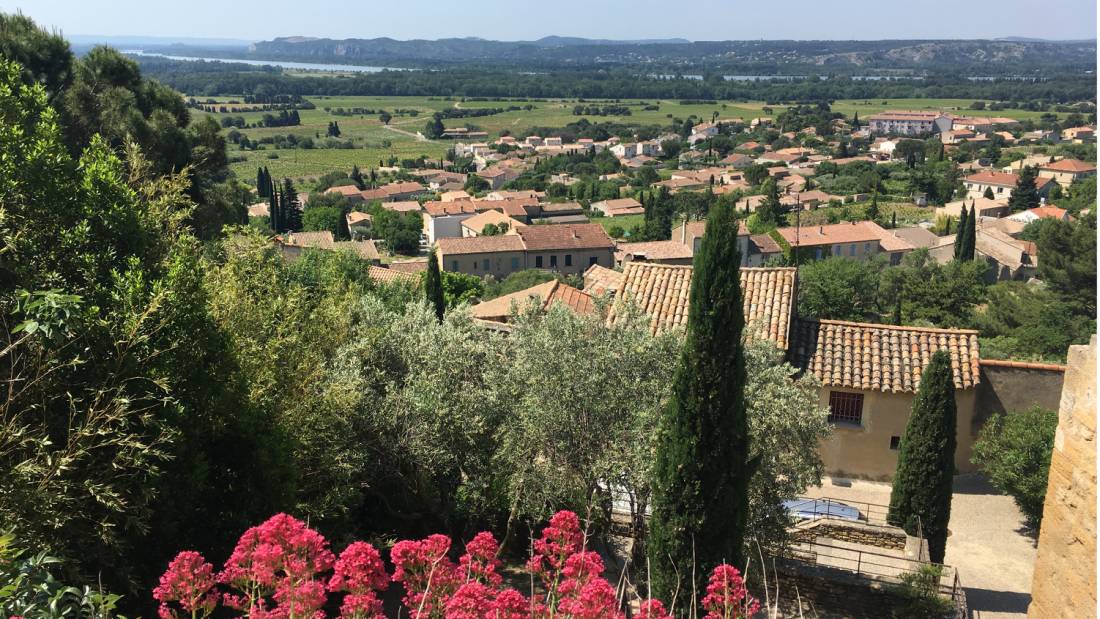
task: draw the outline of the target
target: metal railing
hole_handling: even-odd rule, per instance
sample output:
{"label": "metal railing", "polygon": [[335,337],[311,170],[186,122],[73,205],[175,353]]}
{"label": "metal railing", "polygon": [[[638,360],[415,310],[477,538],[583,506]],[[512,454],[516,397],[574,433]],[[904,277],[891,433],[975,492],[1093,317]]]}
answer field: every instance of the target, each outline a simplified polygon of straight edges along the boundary
{"label": "metal railing", "polygon": [[[829,497],[799,497],[798,500],[811,504],[816,501],[818,507],[813,515],[805,520],[814,520],[830,518],[848,520],[844,513],[846,508],[854,508],[859,512],[858,521],[866,524],[882,526],[890,526],[887,521],[889,506]],[[819,513],[821,504],[825,505],[824,513]]]}
{"label": "metal railing", "polygon": [[900,556],[868,551],[856,548],[817,542],[794,542],[782,555],[786,559],[811,565],[845,571],[859,577],[886,583],[899,584],[904,582],[903,576],[920,573],[921,569],[932,568],[940,570],[938,588],[940,594],[958,603],[964,596],[957,570],[951,566],[910,559]]}

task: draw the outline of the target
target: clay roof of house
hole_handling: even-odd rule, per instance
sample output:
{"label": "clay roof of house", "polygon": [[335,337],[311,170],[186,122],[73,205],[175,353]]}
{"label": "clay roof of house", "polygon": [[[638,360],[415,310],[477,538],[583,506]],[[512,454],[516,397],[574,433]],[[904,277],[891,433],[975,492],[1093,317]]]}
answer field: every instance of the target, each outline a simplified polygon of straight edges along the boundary
{"label": "clay roof of house", "polygon": [[955,387],[959,389],[973,388],[980,382],[978,331],[924,328],[828,320],[797,320],[792,338],[792,360],[795,365],[816,377],[824,386],[897,393],[914,393],[918,389],[922,372],[934,352],[943,349],[950,355]]}
{"label": "clay roof of house", "polygon": [[349,197],[357,196],[361,195],[361,191],[354,183],[349,185],[344,185],[331,187],[325,190],[326,195],[334,193]]}
{"label": "clay roof of house", "polygon": [[248,217],[266,217],[270,216],[270,205],[266,202],[260,202],[247,207]]}
{"label": "clay roof of house", "polygon": [[366,260],[381,260],[381,255],[373,240],[364,240],[362,241],[343,241],[334,243],[332,249],[337,250],[350,250],[359,257]]}
{"label": "clay roof of house", "polygon": [[470,194],[464,190],[457,190],[453,191],[445,191],[440,194],[440,200],[444,202],[450,202],[470,200],[471,198]]}
{"label": "clay roof of house", "polygon": [[508,235],[484,236],[453,238],[440,238],[436,240],[440,253],[444,256],[514,251],[524,251],[524,243],[518,235],[510,234]]}
{"label": "clay roof of house", "polygon": [[1033,214],[1040,219],[1047,218],[1052,218],[1062,220],[1066,218],[1067,211],[1066,210],[1053,205],[1047,205],[1029,209],[1025,211]]}
{"label": "clay roof of house", "polygon": [[418,273],[427,270],[428,261],[428,257],[421,257],[402,260],[395,260],[388,265],[391,270],[409,273]]}
{"label": "clay roof of house", "polygon": [[938,244],[939,237],[929,230],[920,226],[913,226],[887,230],[890,235],[901,238],[914,247],[932,247]]}
{"label": "clay roof of house", "polygon": [[[655,334],[687,323],[693,267],[631,262],[624,265],[622,285],[609,313],[609,321],[614,322],[621,311],[618,307],[628,297],[651,317],[651,329]],[[762,338],[774,341],[782,350],[788,347],[788,332],[793,313],[796,291],[797,269],[792,267],[758,268],[741,267],[740,274],[745,321],[751,339]]]}
{"label": "clay roof of house", "polygon": [[1023,267],[1032,267],[1037,266],[1032,257],[1038,255],[1033,243],[1016,239],[1004,232],[995,228],[983,228],[977,230],[975,236],[975,247],[978,252],[1015,271]]}
{"label": "clay roof of house", "polygon": [[892,235],[872,221],[859,221],[815,226],[789,227],[781,228],[776,231],[792,246],[809,247],[824,245],[865,242],[877,240],[885,251],[899,251],[910,250],[914,247],[906,241]]}
{"label": "clay roof of house", "polygon": [[616,293],[620,288],[623,281],[623,273],[609,268],[594,264],[587,269],[583,276],[585,290],[597,295],[608,293]]}
{"label": "clay roof of house", "polygon": [[347,214],[346,218],[349,225],[354,225],[358,223],[364,221],[369,222],[373,219],[370,214],[362,212],[352,211]]}
{"label": "clay roof of house", "polygon": [[423,208],[426,213],[432,217],[437,217],[474,213],[479,212],[474,203],[470,201],[442,202],[433,201],[424,203]]}
{"label": "clay roof of house", "polygon": [[510,233],[519,227],[525,226],[526,224],[510,217],[501,211],[493,209],[482,212],[461,222],[461,226],[468,228],[477,234],[481,234],[482,229],[489,224],[499,225],[503,223],[508,224]]}
{"label": "clay roof of house", "polygon": [[1041,169],[1062,172],[1070,172],[1074,173],[1089,172],[1093,172],[1098,169],[1095,165],[1076,159],[1063,159],[1052,163],[1048,163],[1041,166]]}
{"label": "clay roof of house", "polygon": [[540,205],[541,214],[560,214],[564,213],[569,214],[579,214],[583,213],[584,209],[578,202],[565,202],[563,203],[545,203]]}
{"label": "clay roof of house", "polygon": [[1066,371],[1066,365],[1030,362],[1023,362],[1007,360],[991,359],[980,359],[979,364],[983,366],[1003,367],[1062,372]]}
{"label": "clay roof of house", "polygon": [[[964,178],[964,181],[988,185],[995,185],[1007,187],[1015,187],[1019,177],[1017,174],[991,171],[984,171],[976,174],[970,175]],[[1041,188],[1053,180],[1046,177],[1037,177],[1035,180],[1036,187]]]}
{"label": "clay roof of house", "polygon": [[604,200],[596,203],[605,205],[608,209],[615,210],[629,208],[634,208],[643,206],[638,201],[633,198],[621,198],[615,199]]}
{"label": "clay roof of house", "polygon": [[368,274],[373,281],[388,283],[399,282],[414,284],[419,282],[419,276],[414,273],[405,272],[397,270],[371,265]]}
{"label": "clay roof of house", "polygon": [[312,232],[289,232],[280,238],[281,242],[287,245],[324,249],[333,249],[335,242],[334,236],[331,231],[316,231]]}
{"label": "clay roof of house", "polygon": [[412,200],[414,201],[404,201],[384,202],[380,204],[384,209],[397,212],[417,212],[423,210],[419,202]]}
{"label": "clay roof of house", "polygon": [[555,279],[532,287],[475,305],[471,309],[474,318],[486,320],[504,320],[511,316],[513,304],[520,310],[533,299],[538,299],[540,309],[547,309],[556,303],[561,303],[577,314],[588,314],[595,311],[595,302],[590,294]]}
{"label": "clay roof of house", "polygon": [[516,230],[518,237],[522,239],[522,244],[530,251],[581,249],[614,249],[614,243],[600,224],[556,224],[548,225],[527,226]]}
{"label": "clay roof of house", "polygon": [[659,260],[690,259],[694,255],[691,247],[676,240],[653,241],[624,243],[618,243],[616,251],[616,261],[622,261],[628,256],[640,258],[646,260]]}
{"label": "clay roof of house", "polygon": [[509,216],[514,218],[521,217],[527,217],[531,214],[539,209],[539,204],[537,198],[509,198],[500,200],[486,200],[474,201],[475,208],[479,211],[498,210],[503,212]]}
{"label": "clay roof of house", "polygon": [[778,244],[769,234],[758,234],[756,235],[751,235],[749,238],[752,244],[756,246],[758,253],[765,254],[778,254],[782,252],[782,248]]}

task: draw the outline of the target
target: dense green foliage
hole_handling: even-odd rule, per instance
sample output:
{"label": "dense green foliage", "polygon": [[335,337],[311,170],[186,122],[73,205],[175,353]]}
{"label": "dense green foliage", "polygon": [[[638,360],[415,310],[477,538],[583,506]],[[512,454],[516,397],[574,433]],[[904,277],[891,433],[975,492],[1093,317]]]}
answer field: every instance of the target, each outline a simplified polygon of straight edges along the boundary
{"label": "dense green foliage", "polygon": [[991,483],[1002,492],[1012,496],[1027,520],[1028,525],[1037,531],[1041,523],[1048,482],[1048,475],[1058,420],[1057,412],[1035,407],[1023,411],[1007,413],[993,417],[986,422],[975,444],[971,460],[989,477]]}
{"label": "dense green foliage", "polygon": [[956,444],[956,424],[957,414],[951,362],[947,352],[941,350],[934,353],[922,373],[918,392],[899,448],[897,469],[893,481],[888,518],[889,523],[904,529],[909,535],[920,535],[928,540],[929,558],[932,562],[943,563],[950,515]]}
{"label": "dense green foliage", "polygon": [[748,486],[755,463],[750,460],[750,446],[744,397],[745,365],[741,334],[744,327],[735,218],[733,208],[721,204],[710,213],[702,246],[695,259],[685,343],[673,383],[671,401],[662,415],[654,479],[654,502],[649,553],[654,594],[669,598],[677,589],[693,587],[690,574],[705,574],[721,562],[744,566],[743,544],[747,523]]}

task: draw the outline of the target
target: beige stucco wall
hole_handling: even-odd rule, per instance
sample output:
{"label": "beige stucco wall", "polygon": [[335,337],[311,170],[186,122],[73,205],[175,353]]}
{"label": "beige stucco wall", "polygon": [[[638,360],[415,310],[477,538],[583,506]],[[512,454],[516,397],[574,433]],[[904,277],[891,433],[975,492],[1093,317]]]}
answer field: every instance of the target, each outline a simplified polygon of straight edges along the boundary
{"label": "beige stucco wall", "polygon": [[1096,617],[1096,500],[1096,335],[1088,346],[1070,346],[1045,502],[1036,562],[1033,569],[1032,599],[1027,616],[1031,619]]}
{"label": "beige stucco wall", "polygon": [[[492,275],[498,279],[501,279],[516,271],[525,269],[525,263],[524,252],[520,251],[512,252],[496,252],[475,254],[445,255],[440,255],[441,265],[442,270],[449,272],[459,272],[479,276]],[[512,258],[518,259],[518,268],[513,268]],[[485,269],[484,260],[489,260],[489,270]]]}
{"label": "beige stucco wall", "polygon": [[1062,172],[1054,170],[1041,170],[1037,173],[1039,177],[1051,178],[1064,187],[1067,187],[1077,180],[1085,178],[1094,174],[1094,172],[1084,172],[1080,173],[1068,172]]}
{"label": "beige stucco wall", "polygon": [[[821,406],[828,406],[830,390],[864,394],[862,425],[835,424],[832,435],[821,443],[820,451],[827,474],[834,476],[886,481],[892,478],[896,469],[898,451],[890,449],[891,437],[904,435],[915,394],[907,393],[899,394],[824,387],[820,391]],[[975,389],[956,390],[957,418],[957,446],[955,460],[956,472],[970,472],[975,469],[969,460],[978,429],[974,427]]]}

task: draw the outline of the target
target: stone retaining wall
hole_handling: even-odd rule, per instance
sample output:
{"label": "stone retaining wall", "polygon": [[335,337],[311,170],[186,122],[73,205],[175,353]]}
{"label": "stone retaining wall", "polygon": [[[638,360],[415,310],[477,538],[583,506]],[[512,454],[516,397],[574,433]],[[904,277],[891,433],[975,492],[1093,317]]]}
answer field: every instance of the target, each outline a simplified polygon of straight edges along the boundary
{"label": "stone retaining wall", "polygon": [[813,542],[819,537],[824,537],[838,541],[865,545],[879,548],[902,551],[906,549],[906,535],[901,532],[895,533],[888,529],[855,523],[849,524],[841,524],[834,521],[822,520],[804,528],[797,529],[791,532],[791,539],[798,542]]}

